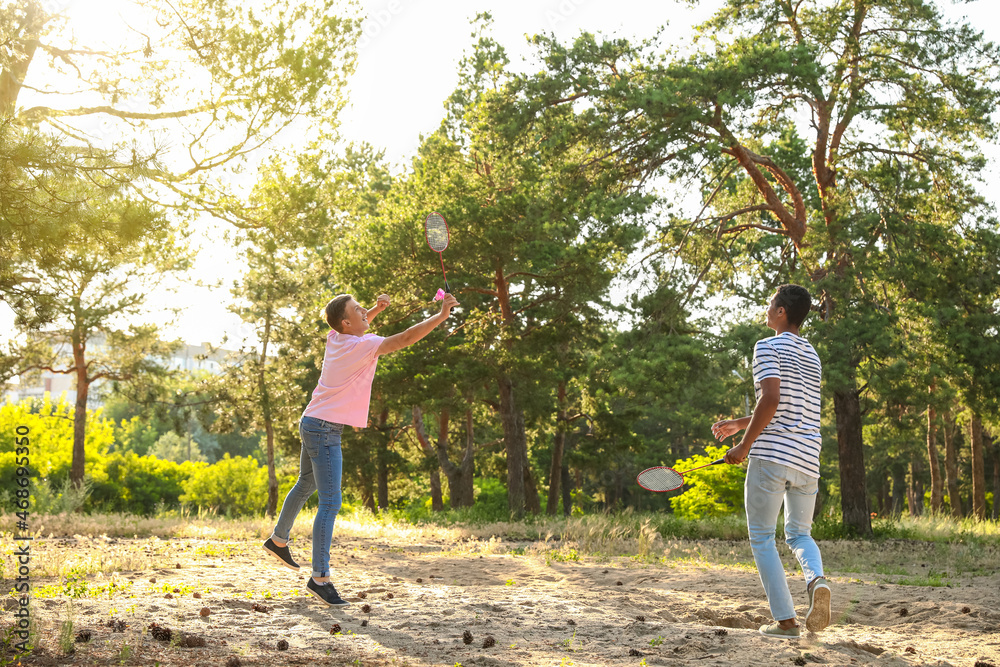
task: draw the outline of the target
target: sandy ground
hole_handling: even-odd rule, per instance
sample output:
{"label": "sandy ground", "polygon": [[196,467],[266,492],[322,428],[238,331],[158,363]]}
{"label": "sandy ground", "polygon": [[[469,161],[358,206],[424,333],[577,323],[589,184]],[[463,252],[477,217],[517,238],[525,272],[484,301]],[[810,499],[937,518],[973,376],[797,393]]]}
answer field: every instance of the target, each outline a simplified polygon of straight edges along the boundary
{"label": "sandy ground", "polygon": [[[830,567],[835,623],[824,632],[789,641],[761,637],[756,629],[770,618],[756,573],[747,567],[679,566],[622,558],[557,561],[534,555],[463,552],[448,543],[396,546],[380,540],[354,539],[334,545],[335,584],[352,603],[344,612],[327,608],[302,590],[307,574],[283,568],[260,551],[258,542],[169,540],[170,548],[155,550],[158,568],[123,572],[114,579],[121,590],[107,591],[108,577],[86,578],[89,594],[72,599],[57,591],[58,579],[38,580],[31,609],[40,631],[40,649],[23,664],[234,665],[540,665],[855,665],[957,665],[1000,667],[1000,573],[953,581],[951,588],[878,583],[878,576],[855,572],[841,576]],[[53,557],[100,557],[102,549],[127,545],[130,540],[77,538],[39,541],[34,548]],[[90,631],[91,640],[77,643],[69,656],[59,647],[59,627],[72,617],[73,632]],[[804,614],[806,597],[802,581],[791,579],[799,614]],[[147,630],[152,622],[171,630],[171,640],[156,641]],[[299,562],[308,562],[308,543],[291,544]],[[4,625],[9,625],[13,600],[6,600]]]}

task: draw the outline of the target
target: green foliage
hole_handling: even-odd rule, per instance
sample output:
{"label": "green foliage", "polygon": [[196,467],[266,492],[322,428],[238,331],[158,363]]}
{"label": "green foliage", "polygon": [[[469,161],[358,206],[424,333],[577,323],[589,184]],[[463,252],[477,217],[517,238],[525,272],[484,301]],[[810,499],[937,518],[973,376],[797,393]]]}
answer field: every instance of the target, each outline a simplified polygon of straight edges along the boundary
{"label": "green foliage", "polygon": [[[168,200],[171,205],[198,210],[210,209],[228,221],[237,217],[240,204],[223,172],[243,168],[245,155],[269,143],[298,120],[331,129],[343,103],[342,92],[357,56],[353,45],[360,34],[360,21],[337,0],[302,3],[281,0],[261,7],[232,0],[193,0],[185,2],[133,2],[104,17],[106,30],[100,35],[82,33],[61,13],[31,0],[7,1],[0,19],[6,47],[0,54],[0,73],[46,93],[41,104],[19,102],[20,84],[0,90],[0,116],[12,117],[19,126],[37,127],[72,141],[79,155],[113,160],[118,164],[85,172],[90,178],[135,179],[147,198]],[[170,149],[159,137],[179,134],[192,137],[186,150],[161,160]],[[54,155],[57,168],[67,162]]]}
{"label": "green foliage", "polygon": [[[16,428],[28,428],[29,468],[33,483],[47,482],[51,491],[61,489],[68,478],[72,457],[74,408],[66,402],[64,397],[54,404],[47,394],[44,400],[28,400],[0,405],[0,488],[8,490],[17,488],[15,483],[18,459],[23,457],[16,453]],[[98,412],[87,412],[90,425],[85,442],[85,450],[87,458],[95,468],[101,468],[113,443],[113,424]],[[13,505],[4,505],[5,511],[13,511]]]}
{"label": "green foliage", "polygon": [[151,456],[139,456],[132,452],[112,454],[104,463],[103,468],[92,471],[93,489],[91,499],[92,507],[107,511],[127,512],[142,515],[152,515],[158,508],[177,506],[186,483],[196,471],[206,466],[202,463],[164,461]]}
{"label": "green foliage", "polygon": [[431,498],[425,495],[398,512],[390,512],[390,515],[400,514],[407,521],[414,524],[424,522],[443,523],[447,525],[462,524],[479,525],[510,520],[506,488],[501,479],[494,477],[477,477],[474,481],[475,504],[471,507],[453,509],[446,512],[431,512]]}
{"label": "green foliage", "polygon": [[[63,400],[54,404],[47,398],[43,401],[25,401],[0,405],[0,483],[5,490],[15,489],[18,456],[14,450],[15,430],[19,425],[29,429],[32,512],[48,514],[95,510],[130,513],[147,516],[184,503],[235,515],[259,513],[266,495],[267,473],[253,458],[226,456],[214,465],[190,461],[176,462],[125,450],[114,440],[115,426],[98,411],[88,415],[86,478],[82,490],[72,486],[68,478],[73,438],[72,407]],[[298,467],[297,462],[279,471],[279,493],[283,497],[295,482]],[[13,512],[14,495],[0,491],[0,507]],[[145,429],[131,419],[128,428],[117,431],[125,436]],[[186,449],[186,440],[176,446]]]}
{"label": "green foliage", "polygon": [[225,379],[202,370],[191,372],[172,372],[168,374],[143,375],[124,382],[115,382],[105,399],[104,413],[116,422],[116,446],[119,451],[132,451],[141,456],[148,454],[159,438],[170,432],[193,439],[208,462],[212,463],[225,453],[235,456],[253,455],[259,444],[260,434],[251,431],[242,420],[230,418],[229,412],[233,397],[227,390]]}
{"label": "green foliage", "polygon": [[[95,190],[102,193],[114,193],[124,184],[134,183],[140,176],[139,169],[122,169],[123,165],[111,155],[88,155],[57,138],[40,132],[34,127],[22,127],[7,114],[0,113],[0,191],[4,204],[0,209],[0,295],[17,310],[23,325],[33,328],[49,320],[52,304],[40,295],[30,272],[26,274],[24,260],[30,258],[37,268],[45,270],[61,261],[69,249],[97,241],[114,241],[122,231],[119,221],[87,203],[94,191],[82,192],[67,184],[78,178],[87,178]],[[0,70],[7,70],[4,60],[12,54],[7,50],[0,57]],[[144,157],[133,153],[135,161],[131,166],[137,168]],[[11,374],[0,366],[0,381]]]}
{"label": "green foliage", "polygon": [[[681,494],[671,498],[671,505],[678,516],[687,519],[697,519],[724,516],[739,511],[743,504],[743,489],[746,472],[742,466],[721,464],[694,472],[684,477],[685,487]],[[677,461],[672,467],[681,471],[707,464],[723,456],[729,447],[706,447],[706,455],[696,455],[684,460]]]}
{"label": "green foliage", "polygon": [[[134,416],[128,419],[122,419],[115,425],[115,441],[118,451],[135,453],[139,456],[146,456],[157,442],[159,435],[155,428],[146,420],[138,416]],[[104,412],[110,416],[110,411],[106,407]]]}
{"label": "green foliage", "polygon": [[227,455],[211,466],[191,464],[196,466],[191,475],[184,485],[184,492],[180,498],[181,502],[204,508],[210,508],[223,514],[234,515],[249,514],[254,515],[263,512],[267,498],[267,471],[253,457],[239,457],[231,458]]}
{"label": "green foliage", "polygon": [[[458,86],[446,103],[447,114],[438,130],[423,140],[410,169],[396,180],[386,179],[368,162],[349,183],[366,177],[389,190],[381,202],[351,198],[347,215],[359,223],[337,237],[335,262],[340,280],[363,301],[385,291],[395,298],[393,309],[379,316],[405,326],[428,314],[431,297],[441,281],[433,254],[424,247],[419,222],[431,210],[439,210],[450,222],[452,241],[445,256],[450,283],[462,306],[451,321],[413,349],[402,351],[385,362],[385,380],[376,379],[376,390],[387,407],[401,414],[417,403],[429,414],[448,407],[454,414],[484,401],[496,410],[476,430],[502,431],[509,488],[509,509],[518,514],[537,510],[539,482],[552,459],[541,452],[566,425],[553,419],[562,410],[564,420],[583,408],[588,360],[605,336],[601,322],[616,315],[608,300],[612,281],[626,269],[628,255],[642,239],[642,220],[653,198],[630,188],[627,170],[599,169],[592,158],[604,149],[600,142],[567,148],[565,143],[545,139],[571,132],[574,111],[524,132],[499,132],[517,110],[516,75],[509,71],[505,49],[489,36],[489,17],[481,14],[474,22],[474,44],[460,66]],[[636,444],[616,415],[601,409],[602,428],[594,435],[593,450],[623,451]],[[557,407],[557,387],[568,387],[568,397]],[[535,483],[533,489],[520,471],[526,467]]]}
{"label": "green foliage", "polygon": [[93,482],[89,479],[85,479],[83,484],[78,487],[71,482],[67,477],[57,487],[45,479],[36,480],[31,486],[31,509],[34,514],[55,515],[75,512],[83,508],[89,500],[93,490]]}
{"label": "green foliage", "polygon": [[149,454],[159,459],[179,463],[186,461],[199,462],[206,462],[206,457],[202,454],[199,444],[189,435],[184,437],[172,431],[161,436],[156,442]]}
{"label": "green foliage", "polygon": [[[29,256],[18,256],[15,269],[34,276],[32,288],[36,305],[21,300],[14,304],[21,336],[11,343],[8,356],[16,360],[13,366],[20,375],[46,370],[75,377],[77,399],[86,404],[92,384],[98,381],[116,381],[164,371],[159,361],[173,348],[160,340],[156,324],[124,324],[150,315],[145,301],[171,274],[185,271],[190,267],[191,255],[183,226],[174,224],[155,206],[140,199],[130,199],[131,193],[104,192],[86,179],[61,184],[67,193],[88,199],[87,206],[113,224],[115,231],[111,238],[97,237],[64,249],[61,255],[44,264]],[[86,420],[76,419],[70,478],[81,484],[86,462],[85,443]],[[42,330],[32,330],[37,323],[26,312],[46,306],[50,321]]]}

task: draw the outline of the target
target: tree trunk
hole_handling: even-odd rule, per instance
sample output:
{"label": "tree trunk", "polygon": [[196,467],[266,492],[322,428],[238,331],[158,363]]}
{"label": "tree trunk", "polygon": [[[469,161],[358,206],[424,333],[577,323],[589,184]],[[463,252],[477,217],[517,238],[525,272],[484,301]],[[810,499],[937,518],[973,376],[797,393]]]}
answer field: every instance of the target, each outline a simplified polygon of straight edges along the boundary
{"label": "tree trunk", "polygon": [[377,507],[380,512],[388,508],[388,467],[384,451],[380,447],[377,457],[376,482],[377,498]]}
{"label": "tree trunk", "polygon": [[433,465],[439,462],[434,449],[431,445],[427,436],[424,424],[422,409],[418,406],[412,406],[412,417],[415,433],[419,444],[428,460],[429,467],[430,489],[432,504],[432,511],[439,512],[444,510],[442,491],[439,470],[439,465]]}
{"label": "tree trunk", "polygon": [[38,45],[41,31],[45,23],[45,14],[39,2],[28,2],[25,6],[25,19],[19,34],[5,36],[13,39],[6,44],[7,49],[13,51],[13,58],[8,58],[7,68],[0,70],[0,117],[12,117],[16,114],[18,95]]}
{"label": "tree trunk", "polygon": [[431,460],[432,467],[429,474],[430,482],[430,489],[432,504],[431,508],[433,512],[441,512],[444,510],[442,486],[440,475],[440,467],[433,465],[433,460]]}
{"label": "tree trunk", "polygon": [[505,375],[497,379],[500,396],[500,409],[507,463],[508,507],[512,517],[520,519],[531,504],[538,506],[537,494],[532,504],[528,498],[529,491],[526,482],[529,478],[525,427],[523,413],[516,403],[513,384],[510,378]]}
{"label": "tree trunk", "polygon": [[[507,461],[508,503],[511,516],[518,519],[524,516],[525,511],[534,512],[540,511],[540,506],[529,465],[523,412],[516,401],[513,381],[506,371],[501,371],[498,381],[500,397],[500,409]],[[504,328],[513,327],[516,317],[510,303],[509,284],[504,274],[503,266],[498,259],[495,268],[495,283],[499,306]],[[508,351],[513,351],[514,335],[507,333],[503,337]]]}
{"label": "tree trunk", "polygon": [[883,479],[879,485],[876,497],[876,502],[877,512],[882,515],[891,514],[892,500],[892,494],[891,490],[892,484],[892,473]]}
{"label": "tree trunk", "polygon": [[70,479],[75,488],[82,488],[85,472],[85,440],[87,424],[87,402],[89,393],[90,381],[88,375],[85,355],[86,341],[84,337],[74,332],[71,337],[75,365],[77,392],[75,404],[72,460],[70,474]]}
{"label": "tree trunk", "polygon": [[950,410],[945,412],[943,432],[945,443],[945,471],[951,515],[956,518],[961,518],[963,514],[957,479],[957,453],[955,443],[955,425],[951,418]]}
{"label": "tree trunk", "polygon": [[981,416],[973,410],[970,425],[970,439],[972,459],[972,480],[973,484],[972,499],[972,513],[978,520],[986,520],[985,477],[985,472],[983,450],[982,423]]}
{"label": "tree trunk", "polygon": [[923,511],[924,486],[921,478],[922,474],[922,469],[919,458],[915,458],[910,462],[910,466],[909,484],[907,488],[907,501],[909,513],[911,517],[917,517],[922,515]]}
{"label": "tree trunk", "polygon": [[436,456],[441,469],[445,472],[446,479],[448,480],[451,499],[451,507],[455,508],[454,498],[458,481],[458,467],[450,459],[448,455],[448,446],[450,431],[450,409],[446,406],[441,408],[438,417],[439,427],[436,448]]}
{"label": "tree trunk", "polygon": [[388,462],[387,441],[389,437],[386,427],[388,419],[388,409],[383,409],[379,417],[379,423],[378,428],[380,436],[376,456],[376,472],[377,502],[379,510],[383,510],[388,508]]}
{"label": "tree trunk", "polygon": [[567,517],[571,516],[572,512],[572,485],[568,465],[564,459],[561,470],[561,483],[563,507],[563,515]]}
{"label": "tree trunk", "polygon": [[465,507],[470,507],[474,505],[474,475],[475,471],[474,448],[474,428],[473,413],[470,407],[466,412],[466,445],[462,460],[458,467],[458,474],[454,482],[449,479],[451,487],[451,502],[452,508]]}
{"label": "tree trunk", "polygon": [[903,504],[907,497],[906,482],[906,473],[905,468],[901,465],[897,465],[892,467],[892,489],[890,513],[893,518],[897,518],[901,515],[903,508]]}
{"label": "tree trunk", "polygon": [[525,508],[529,513],[536,514],[541,512],[540,500],[534,477],[529,463],[524,467],[525,483]]}
{"label": "tree trunk", "polygon": [[377,508],[372,487],[372,481],[369,475],[362,472],[360,472],[361,482],[360,487],[363,505],[374,514],[377,513]]}
{"label": "tree trunk", "polygon": [[995,521],[1000,519],[1000,440],[995,440],[991,437],[993,444],[992,450],[993,452],[993,490],[992,519]]}
{"label": "tree trunk", "polygon": [[268,494],[266,510],[267,515],[272,518],[276,517],[278,497],[278,483],[276,475],[274,457],[274,430],[270,396],[265,375],[267,360],[267,355],[272,319],[272,314],[269,309],[265,318],[261,352],[258,364],[258,389],[259,393],[266,439],[266,450],[268,481]]}
{"label": "tree trunk", "polygon": [[871,519],[866,489],[861,414],[859,393],[852,382],[851,385],[834,392],[834,405],[836,418],[841,484],[841,502],[844,525],[855,530],[859,536],[868,537],[872,536]]}
{"label": "tree trunk", "polygon": [[[939,459],[937,450],[935,421],[936,415],[934,408],[928,404],[927,411],[927,448],[931,479],[931,508],[933,513],[937,514],[941,512],[943,505],[943,486]],[[933,393],[933,384],[930,389]]]}
{"label": "tree trunk", "polygon": [[556,428],[549,477],[549,489],[547,501],[546,514],[553,517],[556,513],[559,500],[562,471],[562,462],[566,431],[568,425],[566,407],[566,381],[559,381],[557,398],[558,406],[556,421]]}
{"label": "tree trunk", "polygon": [[265,427],[267,454],[268,484],[267,515],[273,519],[276,515],[276,511],[278,499],[278,481],[276,476],[274,454],[274,429],[268,401],[265,411]]}

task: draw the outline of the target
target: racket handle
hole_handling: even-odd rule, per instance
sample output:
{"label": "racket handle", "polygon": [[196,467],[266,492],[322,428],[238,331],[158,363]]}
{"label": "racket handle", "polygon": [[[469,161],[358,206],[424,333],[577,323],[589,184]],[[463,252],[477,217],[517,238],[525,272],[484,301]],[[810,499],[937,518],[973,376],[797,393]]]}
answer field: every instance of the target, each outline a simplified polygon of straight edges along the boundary
{"label": "racket handle", "polygon": [[450,286],[446,278],[445,283],[445,292],[449,294],[451,293]]}
{"label": "racket handle", "polygon": [[684,471],[682,474],[686,474],[695,471],[700,470],[704,468],[724,463],[724,458],[721,458],[708,464],[703,465],[695,468]]}

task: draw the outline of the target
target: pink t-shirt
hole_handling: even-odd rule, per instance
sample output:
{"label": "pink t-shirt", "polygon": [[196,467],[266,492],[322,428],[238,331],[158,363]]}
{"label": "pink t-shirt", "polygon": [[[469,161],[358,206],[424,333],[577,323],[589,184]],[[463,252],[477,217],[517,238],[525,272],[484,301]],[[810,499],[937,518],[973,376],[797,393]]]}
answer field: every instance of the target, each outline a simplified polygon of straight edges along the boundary
{"label": "pink t-shirt", "polygon": [[332,330],[328,334],[320,380],[303,415],[359,428],[367,426],[372,383],[378,360],[378,350],[384,338],[373,334],[366,334],[361,337],[343,334]]}

